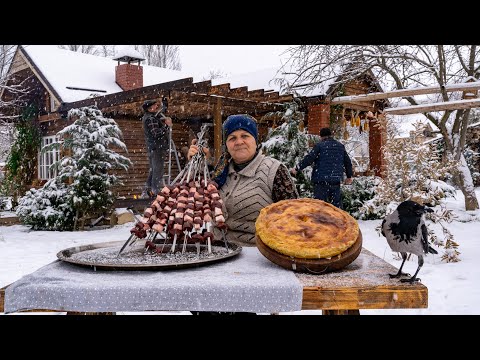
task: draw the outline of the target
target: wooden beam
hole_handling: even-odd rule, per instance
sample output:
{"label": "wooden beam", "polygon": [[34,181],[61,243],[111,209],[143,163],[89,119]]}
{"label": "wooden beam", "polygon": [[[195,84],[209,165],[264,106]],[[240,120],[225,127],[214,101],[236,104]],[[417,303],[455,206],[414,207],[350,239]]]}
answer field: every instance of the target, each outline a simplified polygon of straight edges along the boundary
{"label": "wooden beam", "polygon": [[222,98],[218,97],[215,105],[214,116],[214,154],[215,162],[216,164],[221,155],[222,145]]}
{"label": "wooden beam", "polygon": [[63,104],[59,110],[60,111],[67,111],[73,108],[77,108],[85,106],[90,106],[96,104],[99,109],[100,109],[115,105],[119,105],[132,102],[133,101],[138,101],[155,98],[160,98],[163,96],[168,96],[168,91],[177,89],[181,90],[192,86],[193,82],[192,78],[186,78],[184,79],[176,80],[144,87],[116,93],[114,93],[99,97],[86,99],[75,102]]}
{"label": "wooden beam", "polygon": [[419,105],[384,109],[384,114],[391,115],[405,115],[410,114],[431,112],[440,111],[450,110],[467,109],[473,108],[480,107],[480,99],[474,99],[472,100],[461,100],[446,102],[442,102],[430,104],[425,104]]}
{"label": "wooden beam", "polygon": [[228,83],[223,83],[225,84],[214,85],[216,86],[211,86],[208,92],[209,95],[212,94],[223,96],[228,96],[228,95],[230,91],[230,84]]}
{"label": "wooden beam", "polygon": [[247,86],[243,86],[245,87],[231,88],[230,91],[227,97],[238,98],[246,98],[248,94],[248,88]]}
{"label": "wooden beam", "polygon": [[264,100],[264,90],[262,89],[258,89],[256,90],[248,91],[248,99],[253,100]]}
{"label": "wooden beam", "polygon": [[[381,99],[391,98],[396,97],[402,97],[414,95],[439,93],[442,90],[437,86],[431,86],[427,87],[421,87],[409,89],[403,89],[386,92],[378,92],[358,95],[348,96],[344,96],[333,98],[330,103],[333,104],[337,104],[348,103],[352,101],[371,101]],[[448,92],[469,90],[476,89],[480,89],[480,81],[474,82],[453,84],[445,86],[445,90]]]}

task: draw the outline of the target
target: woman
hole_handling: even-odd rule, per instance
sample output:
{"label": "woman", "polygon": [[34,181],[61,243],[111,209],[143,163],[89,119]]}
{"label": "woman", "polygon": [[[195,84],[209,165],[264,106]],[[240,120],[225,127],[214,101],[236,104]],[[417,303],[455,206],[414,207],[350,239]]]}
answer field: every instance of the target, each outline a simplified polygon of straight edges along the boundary
{"label": "woman", "polygon": [[[276,159],[263,155],[260,150],[262,145],[258,143],[258,130],[256,120],[248,114],[230,115],[223,124],[223,137],[227,151],[222,157],[214,172],[213,179],[217,182],[220,195],[223,200],[223,211],[228,229],[226,235],[228,241],[243,246],[255,246],[255,222],[261,209],[266,206],[281,200],[298,198],[298,194],[292,179],[286,166]],[[189,149],[187,156],[189,160],[198,152],[198,148],[193,142]],[[206,151],[207,157],[210,152]]]}

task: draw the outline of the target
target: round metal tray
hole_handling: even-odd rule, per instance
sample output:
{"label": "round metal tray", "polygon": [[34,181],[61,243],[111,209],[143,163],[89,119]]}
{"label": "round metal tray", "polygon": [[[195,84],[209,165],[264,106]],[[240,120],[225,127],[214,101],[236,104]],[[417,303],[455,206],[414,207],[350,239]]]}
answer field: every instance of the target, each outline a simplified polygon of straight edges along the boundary
{"label": "round metal tray", "polygon": [[117,256],[118,252],[125,241],[106,242],[75,247],[64,249],[57,253],[57,258],[63,261],[83,266],[93,267],[94,269],[117,270],[156,270],[179,269],[206,265],[227,259],[237,255],[243,250],[241,246],[231,243],[227,243],[228,247],[228,252],[225,247],[225,243],[219,240],[212,242],[212,254],[208,254],[206,245],[202,244],[201,247],[200,256],[197,256],[197,249],[195,244],[187,244],[185,253],[181,254],[181,245],[177,245],[177,251],[174,253],[170,253],[171,244],[166,244],[163,249],[163,253],[153,254],[149,252],[145,254],[144,241],[140,241],[134,246],[123,251],[121,255]]}

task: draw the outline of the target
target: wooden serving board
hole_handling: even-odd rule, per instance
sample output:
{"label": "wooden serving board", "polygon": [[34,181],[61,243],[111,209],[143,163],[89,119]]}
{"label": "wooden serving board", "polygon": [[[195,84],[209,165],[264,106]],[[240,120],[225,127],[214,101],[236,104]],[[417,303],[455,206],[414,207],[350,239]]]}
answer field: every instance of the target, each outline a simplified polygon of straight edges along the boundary
{"label": "wooden serving board", "polygon": [[278,265],[289,270],[300,272],[316,274],[320,274],[342,269],[356,259],[360,253],[362,248],[362,235],[359,228],[359,234],[355,243],[349,248],[342,253],[329,259],[324,258],[316,259],[312,259],[298,258],[282,254],[272,249],[263,243],[263,242],[257,235],[256,240],[257,247],[262,254],[268,259]]}

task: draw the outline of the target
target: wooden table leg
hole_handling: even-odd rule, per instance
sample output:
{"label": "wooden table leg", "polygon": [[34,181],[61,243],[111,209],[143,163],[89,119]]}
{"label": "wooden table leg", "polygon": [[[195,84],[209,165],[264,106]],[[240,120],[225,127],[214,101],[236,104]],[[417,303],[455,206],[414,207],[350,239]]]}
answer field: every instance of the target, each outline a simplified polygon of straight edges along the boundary
{"label": "wooden table leg", "polygon": [[4,306],[5,296],[5,292],[6,286],[0,289],[0,312],[4,312]]}
{"label": "wooden table leg", "polygon": [[355,309],[353,310],[322,310],[322,315],[360,315],[359,309]]}

